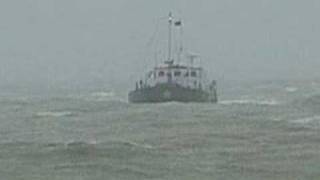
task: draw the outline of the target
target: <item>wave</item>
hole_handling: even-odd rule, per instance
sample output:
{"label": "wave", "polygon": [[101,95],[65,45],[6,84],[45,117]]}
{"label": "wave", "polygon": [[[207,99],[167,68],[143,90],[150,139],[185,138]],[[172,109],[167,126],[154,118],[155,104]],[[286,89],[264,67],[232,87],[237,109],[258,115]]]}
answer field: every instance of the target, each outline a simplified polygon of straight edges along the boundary
{"label": "wave", "polygon": [[310,116],[312,117],[307,117],[299,119],[294,120],[290,121],[293,123],[304,124],[311,123],[316,121],[320,121],[320,116]]}
{"label": "wave", "polygon": [[224,100],[219,102],[219,104],[226,105],[267,105],[271,106],[278,105],[281,103],[274,99],[267,100],[263,100],[247,99],[238,99],[236,100]]}
{"label": "wave", "polygon": [[90,147],[97,146],[109,146],[114,147],[119,146],[133,148],[151,149],[155,149],[155,147],[149,144],[144,143],[140,143],[128,140],[113,140],[105,142],[99,142],[95,140],[91,140],[93,141],[71,141],[63,143],[61,142],[51,143],[47,143],[43,146],[48,147],[53,147],[51,148],[58,147],[64,147],[69,149],[78,148]]}
{"label": "wave", "polygon": [[286,86],[285,91],[291,93],[298,91],[298,88],[296,87],[287,87]]}
{"label": "wave", "polygon": [[110,91],[108,92],[95,92],[91,94],[91,96],[96,97],[106,97],[110,98],[111,97],[115,97],[115,96],[114,92]]}
{"label": "wave", "polygon": [[46,111],[44,112],[39,112],[34,115],[37,117],[61,117],[72,116],[76,115],[72,112],[66,111]]}
{"label": "wave", "polygon": [[315,94],[317,95],[312,95],[301,97],[297,99],[296,99],[291,103],[294,105],[300,108],[302,107],[307,108],[315,109],[317,112],[320,106],[320,94]]}
{"label": "wave", "polygon": [[135,142],[131,141],[119,140],[121,141],[116,141],[116,143],[118,143],[129,146],[141,148],[146,149],[154,149],[154,147],[152,145],[143,143],[144,144],[142,144]]}
{"label": "wave", "polygon": [[123,102],[127,103],[127,100],[125,100],[122,98],[118,96],[112,91],[100,91],[98,92],[94,92],[89,95],[88,99],[94,101],[102,102],[107,101],[114,101]]}

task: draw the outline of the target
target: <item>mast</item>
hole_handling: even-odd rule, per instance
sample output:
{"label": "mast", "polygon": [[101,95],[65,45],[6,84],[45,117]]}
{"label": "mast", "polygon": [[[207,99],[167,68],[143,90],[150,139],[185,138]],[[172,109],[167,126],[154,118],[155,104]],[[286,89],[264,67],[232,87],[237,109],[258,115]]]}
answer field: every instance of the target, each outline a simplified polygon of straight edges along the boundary
{"label": "mast", "polygon": [[172,53],[172,27],[173,19],[171,11],[169,14],[169,19],[168,23],[169,21],[168,28],[168,59],[166,63],[169,64],[173,64]]}
{"label": "mast", "polygon": [[178,64],[180,63],[183,51],[183,32],[182,21],[181,19],[175,22],[175,26],[179,28],[179,37],[178,52]]}

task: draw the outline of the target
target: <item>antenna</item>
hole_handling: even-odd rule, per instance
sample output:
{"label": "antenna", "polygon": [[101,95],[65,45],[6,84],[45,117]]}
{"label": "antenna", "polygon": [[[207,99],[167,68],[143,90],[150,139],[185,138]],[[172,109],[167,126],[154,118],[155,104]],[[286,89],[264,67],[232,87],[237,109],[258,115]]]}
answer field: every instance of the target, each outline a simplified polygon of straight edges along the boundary
{"label": "antenna", "polygon": [[173,63],[172,56],[172,51],[171,53],[172,49],[172,25],[173,19],[171,11],[169,14],[169,18],[168,23],[169,21],[168,30],[168,63],[171,64]]}
{"label": "antenna", "polygon": [[194,60],[198,58],[199,56],[200,55],[193,54],[189,54],[188,57],[190,60],[190,64],[192,68],[194,64]]}
{"label": "antenna", "polygon": [[178,63],[180,63],[182,54],[184,49],[183,46],[183,28],[182,21],[181,19],[175,22],[175,26],[179,28],[179,37],[178,52]]}

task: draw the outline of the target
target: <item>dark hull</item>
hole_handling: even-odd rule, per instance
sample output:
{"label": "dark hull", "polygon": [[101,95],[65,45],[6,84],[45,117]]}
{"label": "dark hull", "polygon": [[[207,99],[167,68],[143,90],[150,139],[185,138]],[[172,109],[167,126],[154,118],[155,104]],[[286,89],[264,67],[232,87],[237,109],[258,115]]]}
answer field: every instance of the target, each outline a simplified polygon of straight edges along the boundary
{"label": "dark hull", "polygon": [[173,101],[178,102],[210,102],[214,103],[217,102],[217,98],[215,90],[213,91],[215,92],[207,92],[203,90],[199,89],[193,89],[187,88],[174,84],[159,84],[155,86],[143,88],[132,91],[129,94],[129,102],[134,103],[152,103],[169,102]]}

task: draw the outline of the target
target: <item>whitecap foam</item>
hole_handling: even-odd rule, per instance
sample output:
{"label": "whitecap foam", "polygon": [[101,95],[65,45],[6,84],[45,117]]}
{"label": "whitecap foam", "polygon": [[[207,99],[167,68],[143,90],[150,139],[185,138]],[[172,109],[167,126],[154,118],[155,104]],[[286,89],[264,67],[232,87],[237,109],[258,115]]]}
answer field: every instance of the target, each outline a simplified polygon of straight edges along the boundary
{"label": "whitecap foam", "polygon": [[39,117],[59,117],[70,116],[74,115],[74,113],[67,111],[47,111],[43,112],[40,112],[36,113],[36,116]]}
{"label": "whitecap foam", "polygon": [[251,105],[249,104],[256,105],[267,105],[271,106],[281,104],[276,100],[272,99],[268,100],[263,100],[247,99],[240,99],[236,100],[228,100],[220,101],[219,104],[226,105],[247,105],[245,104]]}
{"label": "whitecap foam", "polygon": [[287,92],[291,92],[289,93],[294,92],[295,92],[299,89],[295,87],[286,87],[285,90]]}
{"label": "whitecap foam", "polygon": [[90,94],[89,99],[89,100],[94,101],[100,102],[100,101],[104,102],[102,101],[112,101],[127,102],[127,101],[122,99],[122,98],[118,96],[112,91],[102,91],[100,92],[94,92]]}
{"label": "whitecap foam", "polygon": [[160,103],[152,103],[156,105],[166,106],[170,106],[183,105],[187,103],[172,101],[168,101],[170,102],[165,102],[158,104]]}
{"label": "whitecap foam", "polygon": [[320,116],[310,116],[312,117],[307,117],[294,120],[290,121],[293,123],[305,124],[314,122],[315,121],[319,121],[320,120]]}
{"label": "whitecap foam", "polygon": [[282,121],[284,119],[279,117],[275,117],[270,119],[273,121]]}
{"label": "whitecap foam", "polygon": [[154,147],[152,145],[143,143],[143,144],[138,143],[136,142],[125,140],[121,140],[117,142],[121,143],[126,144],[130,146],[138,147],[139,148],[150,149],[154,149]]}
{"label": "whitecap foam", "polygon": [[101,92],[95,92],[90,95],[93,97],[98,97],[96,98],[102,97],[106,97],[110,98],[111,97],[115,97],[115,96],[114,92],[110,91],[105,92],[103,91]]}

